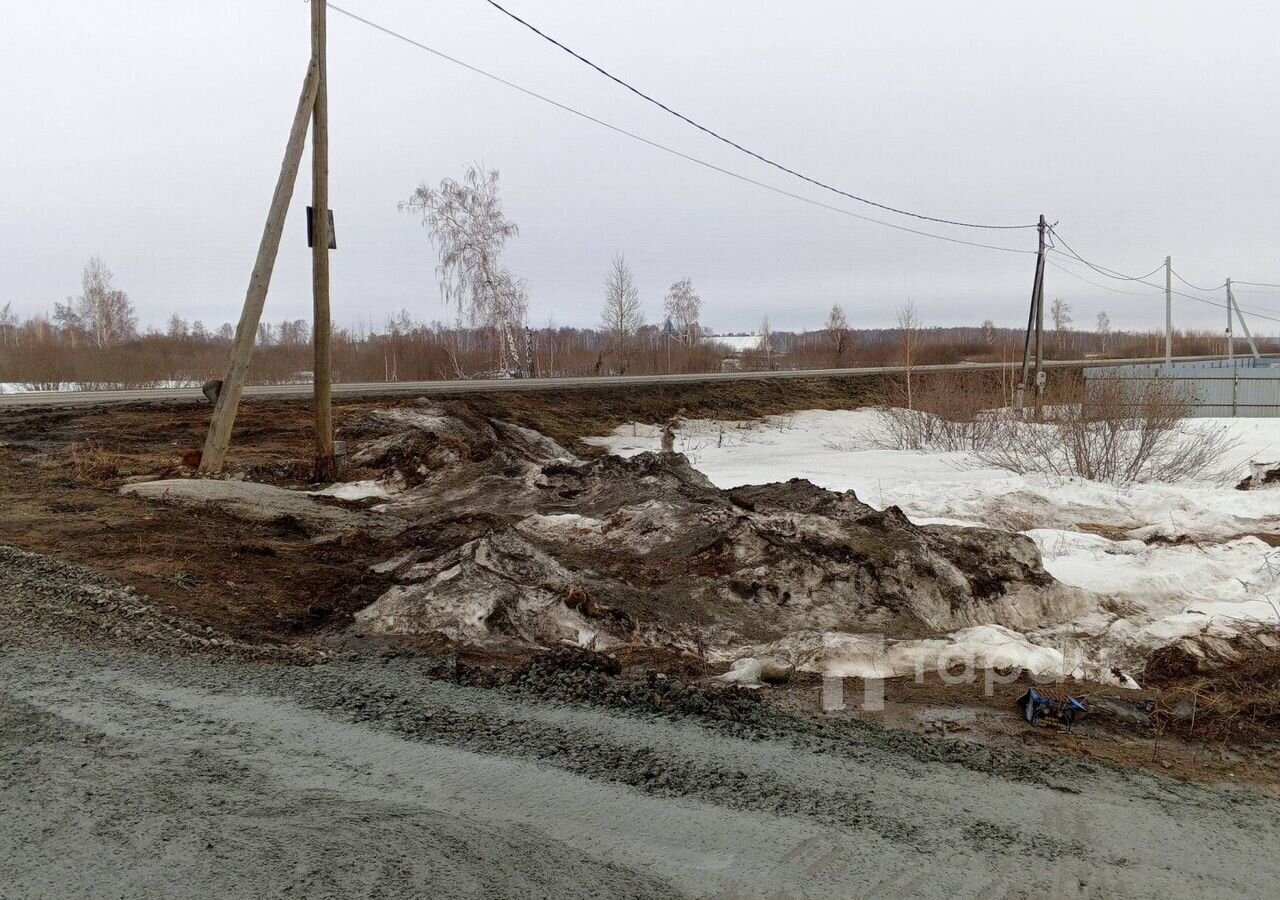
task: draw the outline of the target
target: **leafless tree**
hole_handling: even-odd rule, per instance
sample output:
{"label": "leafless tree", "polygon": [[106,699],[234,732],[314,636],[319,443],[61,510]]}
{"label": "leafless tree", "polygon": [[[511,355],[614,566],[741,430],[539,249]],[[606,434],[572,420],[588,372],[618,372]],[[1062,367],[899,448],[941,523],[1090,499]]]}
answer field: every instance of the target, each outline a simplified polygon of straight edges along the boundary
{"label": "leafless tree", "polygon": [[184,338],[188,336],[189,332],[189,323],[178,314],[175,313],[170,316],[167,327],[167,336],[171,338]]}
{"label": "leafless tree", "polygon": [[19,322],[17,315],[12,310],[12,302],[5,304],[0,310],[0,346],[6,346],[13,342]]}
{"label": "leafless tree", "polygon": [[989,346],[994,346],[996,339],[996,326],[992,320],[989,318],[982,323],[981,329],[983,341]]}
{"label": "leafless tree", "polygon": [[664,314],[672,321],[674,330],[687,345],[692,346],[697,343],[702,300],[695,291],[689,278],[684,278],[672,284],[664,300]]}
{"label": "leafless tree", "polygon": [[602,329],[607,333],[610,349],[619,357],[620,371],[625,373],[635,347],[637,332],[644,323],[639,296],[631,271],[622,254],[614,257],[605,279],[605,299],[602,314]]}
{"label": "leafless tree", "polygon": [[760,326],[760,347],[765,359],[766,368],[772,369],[773,335],[768,315],[765,315]]}
{"label": "leafless tree", "polygon": [[906,400],[908,409],[913,409],[912,376],[913,359],[915,355],[921,323],[917,310],[912,301],[908,300],[899,310],[897,314],[897,323],[900,333],[903,364],[906,369]]}
{"label": "leafless tree", "polygon": [[306,319],[282,320],[278,327],[278,340],[280,344],[287,346],[301,346],[311,343],[311,328]]}
{"label": "leafless tree", "polygon": [[500,266],[500,254],[507,241],[518,234],[518,226],[504,217],[498,193],[499,171],[470,166],[461,181],[445,179],[436,190],[423,183],[399,208],[420,214],[440,257],[437,272],[445,302],[455,305],[473,323],[490,328],[496,340],[500,368],[514,367],[517,376],[524,371],[515,336],[526,320],[528,301],[524,282]]}
{"label": "leafless tree", "polygon": [[839,304],[833,304],[825,323],[826,338],[832,351],[836,367],[840,366],[851,341],[851,333],[845,312]]}
{"label": "leafless tree", "polygon": [[1109,316],[1105,310],[1101,310],[1097,315],[1096,322],[1096,329],[1101,339],[1101,346],[1104,353],[1107,351],[1107,347],[1111,330],[1111,324]]}
{"label": "leafless tree", "polygon": [[65,328],[83,335],[96,346],[105,347],[120,343],[134,337],[137,331],[137,316],[127,294],[113,286],[113,275],[100,258],[95,256],[86,263],[82,271],[82,293],[79,298],[55,305],[55,321]]}
{"label": "leafless tree", "polygon": [[1050,311],[1057,342],[1059,349],[1064,348],[1068,328],[1073,321],[1070,305],[1061,298],[1056,298],[1052,303]]}

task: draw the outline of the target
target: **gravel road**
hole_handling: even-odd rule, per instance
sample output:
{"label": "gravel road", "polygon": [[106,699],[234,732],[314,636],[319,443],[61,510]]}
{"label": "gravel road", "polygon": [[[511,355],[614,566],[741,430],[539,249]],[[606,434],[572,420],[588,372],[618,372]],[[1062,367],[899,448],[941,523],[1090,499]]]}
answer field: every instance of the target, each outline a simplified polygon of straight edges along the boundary
{"label": "gravel road", "polygon": [[435,680],[412,658],[341,660],[310,667],[237,660],[201,660],[11,645],[0,652],[0,898],[513,897],[1132,897],[1275,896],[1279,804],[1243,790],[1222,791],[1072,763],[1039,766],[981,749],[950,758],[923,740],[846,724],[827,728],[761,713],[734,720],[620,711],[556,700],[548,687],[476,688]]}

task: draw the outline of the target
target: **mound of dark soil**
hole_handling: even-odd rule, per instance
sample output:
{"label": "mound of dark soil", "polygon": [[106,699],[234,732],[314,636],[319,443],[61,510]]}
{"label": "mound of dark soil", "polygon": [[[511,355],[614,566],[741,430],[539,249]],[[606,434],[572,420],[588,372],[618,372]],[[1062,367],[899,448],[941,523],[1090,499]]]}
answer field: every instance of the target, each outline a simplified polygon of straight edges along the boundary
{"label": "mound of dark soil", "polygon": [[356,617],[359,630],[383,634],[443,634],[461,640],[513,639],[542,647],[565,643],[604,649],[656,643],[695,648],[702,642],[767,641],[797,630],[927,632],[992,621],[1014,627],[1036,626],[1071,615],[1079,598],[1044,572],[1036,546],[1027,537],[989,529],[913,525],[897,508],[874,509],[849,492],[830,492],[802,479],[721,491],[678,454],[646,453],[630,458],[581,459],[539,432],[444,407],[424,406],[372,412],[352,425],[354,464],[410,484],[379,513],[402,524],[394,555],[378,568],[396,584]]}

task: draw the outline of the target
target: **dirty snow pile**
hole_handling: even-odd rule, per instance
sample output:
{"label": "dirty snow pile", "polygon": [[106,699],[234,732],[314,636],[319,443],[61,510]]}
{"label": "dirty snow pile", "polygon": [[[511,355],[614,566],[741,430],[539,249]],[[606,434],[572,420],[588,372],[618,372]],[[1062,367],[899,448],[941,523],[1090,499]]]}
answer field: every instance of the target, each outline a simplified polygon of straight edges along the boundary
{"label": "dirty snow pile", "polygon": [[[636,642],[722,649],[808,632],[877,628],[898,633],[929,633],[992,623],[1015,629],[1059,620],[1088,608],[1087,595],[1056,583],[1043,569],[1033,540],[983,528],[912,524],[896,510],[875,510],[850,493],[828,491],[801,480],[720,490],[677,454],[648,453],[583,460],[539,433],[502,422],[426,408],[373,412],[354,436],[353,464],[392,473],[402,487],[373,509],[430,535],[377,567],[397,583],[356,617],[359,627],[383,633],[442,633],[461,640],[512,639],[545,644],[566,641],[601,648]],[[368,495],[361,484],[350,495]]]}
{"label": "dirty snow pile", "polygon": [[[814,635],[880,632],[901,639],[969,632],[977,641],[1066,621],[1092,609],[1092,595],[1056,581],[1044,568],[1032,537],[980,527],[913,523],[896,508],[876,509],[851,492],[830,491],[803,479],[758,478],[765,483],[721,490],[678,453],[648,453],[583,459],[536,431],[483,416],[461,403],[375,409],[342,426],[353,481],[311,493],[244,481],[176,479],[127,485],[125,492],[166,502],[218,505],[229,513],[320,542],[336,540],[372,547],[374,573],[389,582],[383,595],[355,615],[356,631],[400,635],[440,634],[468,642],[517,642],[545,646],[567,643],[603,649],[640,644],[731,657],[744,646],[793,644],[786,665],[824,666],[822,655],[809,646]],[[1028,644],[1024,655],[1037,660],[1045,651]]]}
{"label": "dirty snow pile", "polygon": [[[1019,668],[1046,675],[1077,675],[1129,685],[1153,649],[1171,645],[1218,660],[1234,651],[1228,642],[1280,617],[1280,488],[1240,491],[1212,480],[1123,486],[1017,474],[991,467],[969,454],[878,450],[881,415],[873,410],[804,412],[753,422],[685,422],[674,453],[661,453],[658,426],[629,425],[596,442],[614,452],[586,460],[537,431],[480,415],[464,403],[421,403],[370,411],[343,425],[353,480],[310,492],[251,482],[176,479],[127,485],[121,490],[164,502],[218,505],[229,513],[320,542],[340,540],[371,547],[374,573],[388,582],[382,596],[355,615],[357,632],[406,635],[442,634],[463,641],[612,648],[656,644],[731,662],[754,656],[769,666],[863,676],[904,675],[916,670]],[[1239,441],[1232,481],[1249,472],[1249,462],[1280,460],[1280,420],[1227,422]]]}
{"label": "dirty snow pile", "polygon": [[[1280,419],[1217,420],[1237,441],[1232,460],[1223,460],[1223,477],[1171,484],[1112,485],[1067,478],[1015,474],[985,465],[970,454],[879,449],[880,414],[873,410],[800,412],[753,422],[685,421],[675,447],[721,488],[799,477],[832,491],[851,491],[876,508],[898,507],[915,524],[980,525],[1020,532],[1034,540],[1048,572],[1061,582],[1096,595],[1088,611],[1042,628],[956,631],[943,640],[869,648],[867,637],[840,633],[793,635],[790,649],[807,642],[809,653],[827,668],[853,674],[910,668],[923,656],[1002,658],[1031,668],[1110,671],[1109,660],[1127,669],[1153,648],[1181,640],[1228,638],[1280,621],[1280,529],[1280,490],[1235,491],[1234,485],[1257,462],[1280,460]],[[596,442],[623,457],[657,448],[661,434],[656,426],[629,425]]]}

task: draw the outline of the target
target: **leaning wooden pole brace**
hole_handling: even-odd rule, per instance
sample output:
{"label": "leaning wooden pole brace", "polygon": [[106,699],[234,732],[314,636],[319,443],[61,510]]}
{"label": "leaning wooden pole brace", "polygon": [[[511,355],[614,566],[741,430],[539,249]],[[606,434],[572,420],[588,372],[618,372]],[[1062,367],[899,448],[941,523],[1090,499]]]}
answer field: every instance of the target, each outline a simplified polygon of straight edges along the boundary
{"label": "leaning wooden pole brace", "polygon": [[334,454],[331,400],[331,332],[329,255],[330,243],[328,185],[329,156],[328,147],[326,33],[326,1],[312,0],[312,52],[319,69],[318,86],[313,112],[312,155],[313,173],[312,258],[313,280],[313,335],[314,363],[313,368],[315,436],[314,478],[318,481],[331,481],[338,477]]}
{"label": "leaning wooden pole brace", "polygon": [[246,294],[244,305],[234,341],[228,370],[218,394],[199,469],[201,474],[216,474],[222,471],[261,316],[278,252],[287,212],[302,159],[309,124],[319,85],[319,69],[314,60],[309,65],[289,136],[280,173],[277,181]]}

